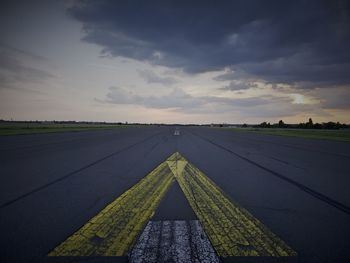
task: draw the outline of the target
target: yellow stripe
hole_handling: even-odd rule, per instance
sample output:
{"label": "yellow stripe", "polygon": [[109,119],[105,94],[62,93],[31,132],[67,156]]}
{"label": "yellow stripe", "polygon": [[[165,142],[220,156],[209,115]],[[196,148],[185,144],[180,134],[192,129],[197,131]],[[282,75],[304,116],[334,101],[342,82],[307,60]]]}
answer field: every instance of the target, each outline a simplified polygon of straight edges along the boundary
{"label": "yellow stripe", "polygon": [[179,153],[175,153],[168,159],[167,163],[174,174],[190,204],[204,228],[219,256],[294,256],[297,254],[246,210],[240,207],[229,199],[218,186],[207,177],[198,169],[184,159]]}
{"label": "yellow stripe", "polygon": [[212,244],[219,256],[293,256],[297,254],[247,211],[229,199],[218,186],[207,177],[198,169],[176,152],[139,182],[106,207],[75,233],[49,253],[49,256],[88,256],[92,255],[121,256],[127,254],[135,242],[137,237],[154,213],[160,202],[175,179],[176,179],[205,230]]}
{"label": "yellow stripe", "polygon": [[153,215],[161,200],[174,180],[174,176],[165,161],[138,183],[124,193],[100,212],[75,233],[48,254],[51,256],[88,256],[92,255],[121,256],[126,254],[134,243],[136,238],[149,220]]}

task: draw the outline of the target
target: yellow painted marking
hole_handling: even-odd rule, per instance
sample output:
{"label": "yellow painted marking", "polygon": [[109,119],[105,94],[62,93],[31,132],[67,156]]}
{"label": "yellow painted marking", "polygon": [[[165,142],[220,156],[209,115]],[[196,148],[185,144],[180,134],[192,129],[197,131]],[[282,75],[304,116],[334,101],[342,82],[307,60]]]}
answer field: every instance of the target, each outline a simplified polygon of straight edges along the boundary
{"label": "yellow painted marking", "polygon": [[162,199],[173,182],[177,181],[201,223],[213,246],[219,256],[293,256],[297,254],[247,211],[229,199],[218,186],[207,177],[197,168],[176,152],[139,182],[106,207],[75,233],[49,253],[49,256],[88,256],[92,255],[121,256],[127,254],[135,242],[137,237],[151,218]]}
{"label": "yellow painted marking", "polygon": [[178,153],[174,153],[167,161],[170,168],[174,173],[175,177],[193,209],[204,228],[219,256],[295,256],[296,253],[248,212],[229,199],[218,186],[202,173],[201,171],[191,164]]}
{"label": "yellow painted marking", "polygon": [[100,212],[75,233],[49,253],[49,256],[88,256],[93,255],[116,256],[121,256],[127,253],[134,243],[136,238],[153,215],[161,200],[173,182],[174,177],[166,162],[164,162],[139,182],[111,203]]}

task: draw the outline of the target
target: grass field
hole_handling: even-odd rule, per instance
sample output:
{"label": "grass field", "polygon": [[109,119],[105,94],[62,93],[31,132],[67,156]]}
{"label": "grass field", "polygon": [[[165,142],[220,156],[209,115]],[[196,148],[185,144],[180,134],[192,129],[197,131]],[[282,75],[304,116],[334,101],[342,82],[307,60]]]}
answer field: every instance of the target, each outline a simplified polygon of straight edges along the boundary
{"label": "grass field", "polygon": [[273,128],[228,128],[234,131],[241,132],[249,132],[267,134],[271,135],[286,136],[298,137],[314,139],[321,139],[328,140],[345,141],[350,142],[350,130],[346,129],[342,130],[327,130],[305,129],[291,129],[283,128],[285,129]]}
{"label": "grass field", "polygon": [[125,128],[133,125],[101,124],[88,124],[78,123],[70,124],[48,123],[0,123],[0,136],[5,135],[13,135],[28,134],[49,133],[64,132],[81,131],[85,131],[101,129]]}

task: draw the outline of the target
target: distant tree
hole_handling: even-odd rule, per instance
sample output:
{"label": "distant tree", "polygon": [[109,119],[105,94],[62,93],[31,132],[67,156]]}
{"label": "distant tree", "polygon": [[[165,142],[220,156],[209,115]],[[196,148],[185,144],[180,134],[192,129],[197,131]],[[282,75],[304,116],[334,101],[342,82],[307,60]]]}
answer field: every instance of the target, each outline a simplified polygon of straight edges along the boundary
{"label": "distant tree", "polygon": [[245,123],[241,126],[244,128],[248,127],[249,126]]}
{"label": "distant tree", "polygon": [[335,126],[336,129],[338,129],[342,128],[342,124],[338,122],[337,122]]}
{"label": "distant tree", "polygon": [[308,121],[308,122],[296,124],[287,124],[282,121],[284,120],[281,120],[277,123],[272,124],[265,122],[263,122],[257,125],[253,125],[253,127],[266,128],[272,128],[270,127],[277,128],[289,128],[310,129],[343,129],[350,128],[350,125],[339,123],[341,122],[328,122],[320,124],[321,123],[316,123],[314,124],[312,119],[310,117]]}
{"label": "distant tree", "polygon": [[283,120],[280,120],[278,123],[278,127],[280,128],[284,128],[285,126],[285,122],[284,124]]}
{"label": "distant tree", "polygon": [[322,129],[323,128],[322,124],[318,123],[317,123],[313,125],[313,128],[316,129]]}
{"label": "distant tree", "polygon": [[328,123],[323,123],[323,127],[326,129],[334,129],[335,125],[335,123],[333,122],[326,122]]}
{"label": "distant tree", "polygon": [[262,128],[267,128],[267,123],[266,122],[263,122],[258,126]]}
{"label": "distant tree", "polygon": [[305,125],[305,128],[309,128],[309,129],[313,128],[314,124],[313,126],[313,122],[311,118],[310,117],[308,121]]}
{"label": "distant tree", "polygon": [[349,125],[348,125],[344,123],[342,125],[341,123],[341,128],[350,128]]}

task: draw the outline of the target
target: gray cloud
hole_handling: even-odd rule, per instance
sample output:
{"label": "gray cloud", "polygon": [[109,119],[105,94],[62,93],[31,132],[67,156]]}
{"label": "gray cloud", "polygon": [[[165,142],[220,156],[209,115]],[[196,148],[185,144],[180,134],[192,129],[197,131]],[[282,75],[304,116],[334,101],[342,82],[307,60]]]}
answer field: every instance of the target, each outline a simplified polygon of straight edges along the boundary
{"label": "gray cloud", "polygon": [[106,96],[106,102],[117,104],[128,104],[141,105],[150,108],[166,109],[167,108],[176,108],[182,110],[189,108],[193,108],[203,106],[207,102],[202,98],[197,98],[190,95],[186,93],[182,90],[178,88],[173,89],[172,92],[167,95],[159,96],[141,96],[136,94],[129,90],[118,87],[111,87],[108,92]]}
{"label": "gray cloud", "polygon": [[246,108],[244,112],[241,112],[243,116],[247,117],[262,118],[275,118],[276,123],[280,119],[287,117],[291,117],[303,113],[308,112],[308,114],[316,116],[327,116],[331,117],[331,115],[323,110],[323,109],[319,107],[320,105],[314,106],[316,105],[309,105],[305,104],[303,105],[299,105],[288,103],[282,100],[283,101],[276,99],[271,101],[271,103],[266,105],[255,107]]}
{"label": "gray cloud", "polygon": [[161,77],[156,74],[152,71],[147,69],[143,70],[138,70],[139,75],[148,83],[152,84],[153,83],[157,83],[165,85],[172,85],[178,82],[175,78],[169,77]]}
{"label": "gray cloud", "polygon": [[23,51],[16,49],[10,48],[6,46],[0,46],[0,89],[8,88],[23,89],[29,83],[41,83],[46,80],[51,79],[55,77],[54,75],[44,70],[31,66],[31,63],[25,61],[32,61],[34,60],[45,61],[45,59],[39,56]]}
{"label": "gray cloud", "polygon": [[[349,49],[350,41],[349,2],[341,0],[331,1],[277,1],[273,0],[265,1],[256,0],[242,1],[223,1],[219,3],[212,1],[153,1],[152,3],[141,1],[89,1],[80,1],[68,10],[75,19],[83,22],[85,34],[84,40],[102,46],[104,54],[126,57],[175,68],[181,68],[187,72],[194,73],[230,68],[239,72],[241,77],[257,78],[274,83],[308,83],[310,87],[323,85],[350,84],[350,53]],[[231,75],[232,79],[236,79],[237,75]]]}
{"label": "gray cloud", "polygon": [[[271,96],[264,96],[244,98],[229,98],[210,96],[204,96],[196,97],[189,94],[178,88],[175,88],[168,94],[160,96],[141,96],[127,89],[116,87],[111,87],[104,100],[96,99],[99,102],[117,104],[126,104],[143,106],[148,108],[161,109],[171,109],[179,112],[190,113],[211,113],[234,112],[238,112],[245,116],[266,116],[273,113],[277,116],[281,116],[281,113],[287,116],[305,109],[305,106],[298,106],[298,107],[291,105],[292,100],[289,98],[279,98]],[[288,107],[288,110],[283,111],[282,109]],[[278,109],[275,108],[277,105]]]}
{"label": "gray cloud", "polygon": [[292,116],[306,111],[315,116],[331,116],[321,108],[321,104],[312,105],[302,104],[293,104],[291,97],[276,97],[267,95],[258,97],[240,98],[229,98],[210,96],[195,97],[185,92],[181,89],[175,88],[168,94],[160,96],[141,96],[127,89],[116,87],[110,87],[105,99],[94,99],[98,102],[103,103],[136,105],[156,109],[168,109],[179,112],[193,114],[220,114],[225,113],[238,114],[242,117],[251,118],[276,118],[276,121],[281,118]]}
{"label": "gray cloud", "polygon": [[350,105],[349,103],[350,99],[350,95],[348,95],[344,97],[331,98],[331,99],[329,98],[322,103],[322,107],[326,109],[337,109],[350,110]]}
{"label": "gray cloud", "polygon": [[330,91],[324,92],[327,94],[316,94],[316,96],[321,102],[322,108],[329,109],[333,109],[350,110],[350,94],[349,89],[350,91],[350,86],[346,87],[333,89]]}
{"label": "gray cloud", "polygon": [[219,89],[223,90],[236,91],[246,90],[251,88],[255,88],[258,86],[255,84],[250,82],[246,82],[240,81],[241,82],[231,81],[229,84]]}

